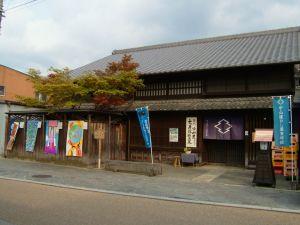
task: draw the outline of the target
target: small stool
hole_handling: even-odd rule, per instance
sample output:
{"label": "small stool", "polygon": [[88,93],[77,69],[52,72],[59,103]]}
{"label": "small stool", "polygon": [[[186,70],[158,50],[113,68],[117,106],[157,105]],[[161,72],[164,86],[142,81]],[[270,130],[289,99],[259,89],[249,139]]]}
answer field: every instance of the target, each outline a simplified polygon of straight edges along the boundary
{"label": "small stool", "polygon": [[180,156],[176,156],[175,155],[174,160],[173,166],[176,167],[181,167]]}

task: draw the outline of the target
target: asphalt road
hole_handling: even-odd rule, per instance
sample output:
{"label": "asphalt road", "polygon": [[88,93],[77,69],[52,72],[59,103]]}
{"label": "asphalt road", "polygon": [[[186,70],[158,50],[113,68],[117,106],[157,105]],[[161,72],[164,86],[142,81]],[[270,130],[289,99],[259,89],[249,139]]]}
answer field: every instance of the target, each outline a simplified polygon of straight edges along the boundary
{"label": "asphalt road", "polygon": [[106,225],[104,224],[115,225],[119,224],[138,225],[149,224],[157,225],[164,224],[181,225],[186,224],[191,225],[195,224],[216,225],[242,225],[277,224],[279,225],[300,224],[300,214],[296,214],[237,208],[174,202],[148,199],[107,194],[55,187],[0,179],[0,224],[5,221],[9,224],[20,225],[80,225]]}

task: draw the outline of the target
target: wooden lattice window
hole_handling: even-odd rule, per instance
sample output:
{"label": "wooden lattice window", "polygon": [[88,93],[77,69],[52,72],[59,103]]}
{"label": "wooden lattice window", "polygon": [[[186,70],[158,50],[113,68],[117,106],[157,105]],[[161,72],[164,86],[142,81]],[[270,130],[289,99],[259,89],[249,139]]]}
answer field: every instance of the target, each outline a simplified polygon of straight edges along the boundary
{"label": "wooden lattice window", "polygon": [[200,80],[197,80],[193,81],[189,81],[171,82],[169,84],[169,95],[194,95],[201,94],[202,88],[201,82]]}
{"label": "wooden lattice window", "polygon": [[144,88],[136,92],[136,96],[139,97],[145,97],[166,96],[170,96],[191,95],[197,95],[202,93],[202,84],[200,80],[196,80],[194,81],[179,81],[167,83],[150,83],[146,84]]}
{"label": "wooden lattice window", "polygon": [[163,96],[167,95],[167,84],[165,83],[148,83],[142,90],[138,90],[136,93],[136,96],[141,97]]}

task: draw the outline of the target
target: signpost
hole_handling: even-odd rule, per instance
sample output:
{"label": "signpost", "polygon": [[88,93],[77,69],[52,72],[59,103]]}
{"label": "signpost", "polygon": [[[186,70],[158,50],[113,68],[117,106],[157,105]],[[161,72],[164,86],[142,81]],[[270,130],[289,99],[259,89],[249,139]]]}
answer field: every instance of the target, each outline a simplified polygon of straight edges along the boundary
{"label": "signpost", "polygon": [[260,185],[270,185],[275,186],[276,181],[271,158],[270,143],[272,142],[273,138],[273,130],[271,129],[255,129],[255,132],[253,136],[253,141],[255,142],[259,142],[260,144],[260,151],[258,152],[255,173],[253,180],[253,183]]}
{"label": "signpost", "polygon": [[94,132],[94,138],[98,140],[99,147],[98,152],[98,167],[100,170],[101,166],[101,160],[102,144],[102,140],[104,139],[105,135],[105,125],[102,123],[101,123],[99,128],[97,128]]}

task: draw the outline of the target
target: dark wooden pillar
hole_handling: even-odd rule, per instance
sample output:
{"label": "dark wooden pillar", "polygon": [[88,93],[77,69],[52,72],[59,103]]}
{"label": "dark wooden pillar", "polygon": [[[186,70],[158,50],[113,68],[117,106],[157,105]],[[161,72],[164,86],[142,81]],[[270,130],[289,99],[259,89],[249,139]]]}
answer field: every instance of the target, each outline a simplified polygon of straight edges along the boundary
{"label": "dark wooden pillar", "polygon": [[[42,139],[40,148],[41,152],[41,154],[44,154],[45,140],[45,114],[42,115],[41,130],[42,128],[41,133],[42,134],[41,137]],[[37,161],[39,158],[39,152],[37,155]]]}
{"label": "dark wooden pillar", "polygon": [[[67,141],[65,140],[67,140],[67,131],[68,127],[67,120],[67,115],[65,112],[63,115],[63,124],[62,129],[63,127],[62,131],[63,133],[62,137],[63,135],[63,140]],[[65,143],[61,149],[62,159],[63,160],[67,159],[66,158],[66,143]],[[65,148],[65,152],[64,150]]]}
{"label": "dark wooden pillar", "polygon": [[25,115],[24,126],[24,136],[23,140],[24,140],[22,153],[23,155],[24,156],[25,156],[26,150],[26,139],[27,127],[27,123],[28,117],[29,116]]}
{"label": "dark wooden pillar", "polygon": [[10,121],[10,114],[8,114],[7,118],[6,116],[5,127],[5,132],[4,147],[4,156],[6,159],[7,155],[7,151],[6,147],[9,140],[10,134],[9,132],[10,128],[9,129]]}
{"label": "dark wooden pillar", "polygon": [[88,138],[87,143],[88,151],[88,155],[89,159],[88,160],[89,164],[91,164],[91,156],[92,140],[92,135],[91,128],[92,130],[91,124],[92,120],[91,122],[91,115],[89,112],[88,117]]}
{"label": "dark wooden pillar", "polygon": [[127,133],[126,148],[126,161],[129,161],[130,159],[130,130],[131,132],[130,127],[131,124],[130,123],[130,118],[128,118],[127,123]]}
{"label": "dark wooden pillar", "polygon": [[111,115],[109,115],[108,120],[108,160],[112,159],[111,158]]}
{"label": "dark wooden pillar", "polygon": [[201,114],[197,116],[197,120],[198,120],[197,124],[198,124],[197,128],[198,134],[197,133],[198,142],[197,140],[198,144],[199,154],[200,154],[202,162],[205,161],[205,147],[203,137],[203,115]]}
{"label": "dark wooden pillar", "polygon": [[244,120],[245,128],[245,132],[248,131],[248,135],[247,136],[245,135],[244,147],[245,149],[244,148],[245,154],[245,167],[248,168],[249,164],[249,148],[251,141],[252,131],[250,130],[249,121],[250,118],[248,112],[246,113],[245,114],[244,118],[245,122]]}

